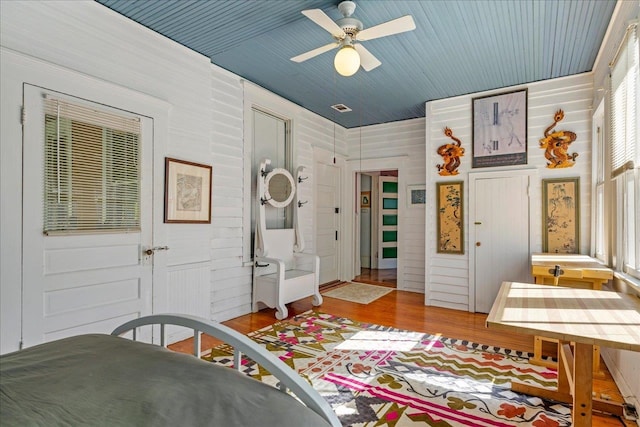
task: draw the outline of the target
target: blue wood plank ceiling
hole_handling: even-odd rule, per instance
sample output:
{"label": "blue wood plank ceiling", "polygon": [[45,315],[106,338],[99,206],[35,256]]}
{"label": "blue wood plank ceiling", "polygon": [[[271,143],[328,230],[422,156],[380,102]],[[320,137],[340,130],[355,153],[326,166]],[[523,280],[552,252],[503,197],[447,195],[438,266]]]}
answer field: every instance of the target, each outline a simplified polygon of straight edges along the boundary
{"label": "blue wood plank ceiling", "polygon": [[[341,17],[337,7],[338,1],[315,0],[223,1],[156,0],[146,1],[113,0],[96,0],[107,7],[185,46],[210,58],[211,62],[347,128],[424,117],[426,101],[533,82],[591,71],[616,4],[615,0],[488,0],[410,1],[360,0],[353,16],[362,21],[366,28],[406,15],[412,15],[417,28],[413,31],[364,42],[364,46],[381,61],[382,65],[368,72],[361,69],[352,77],[341,77],[333,68],[335,49],[301,63],[292,62],[290,58],[331,42],[330,34],[301,14],[301,10],[319,8],[334,20]],[[346,113],[337,113],[329,106],[342,102],[353,110]]]}

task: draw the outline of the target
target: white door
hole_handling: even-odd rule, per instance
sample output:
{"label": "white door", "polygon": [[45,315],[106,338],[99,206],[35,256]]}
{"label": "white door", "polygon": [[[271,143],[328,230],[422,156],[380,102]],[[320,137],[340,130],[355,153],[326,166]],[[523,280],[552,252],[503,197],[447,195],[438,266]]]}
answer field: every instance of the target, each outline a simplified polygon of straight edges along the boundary
{"label": "white door", "polygon": [[474,245],[475,297],[475,312],[489,313],[502,281],[527,281],[529,265],[529,200],[528,195],[529,175],[510,176],[506,175],[494,178],[476,179],[472,188],[475,200],[471,213],[472,240],[469,244]]}
{"label": "white door", "polygon": [[316,218],[317,223],[316,236],[317,241],[316,252],[320,259],[320,284],[327,283],[338,279],[339,269],[339,253],[340,223],[339,219],[340,169],[333,165],[316,162],[316,193],[317,209]]}
{"label": "white door", "polygon": [[[152,257],[143,253],[152,243],[152,187],[153,183],[152,122],[150,118],[142,118],[140,213],[141,230],[133,232],[43,235],[44,153],[44,121],[43,98],[48,92],[38,87],[25,85],[24,98],[27,119],[23,126],[24,165],[23,192],[23,346],[29,346],[69,336],[90,332],[109,333],[116,326],[127,320],[152,313]],[[112,108],[111,113],[131,115]],[[76,98],[66,96],[66,100],[73,103]],[[73,179],[83,180],[81,174]],[[108,109],[100,104],[99,110]]]}
{"label": "white door", "polygon": [[398,178],[390,176],[380,176],[378,190],[378,202],[377,257],[377,269],[392,269],[397,268],[398,238]]}

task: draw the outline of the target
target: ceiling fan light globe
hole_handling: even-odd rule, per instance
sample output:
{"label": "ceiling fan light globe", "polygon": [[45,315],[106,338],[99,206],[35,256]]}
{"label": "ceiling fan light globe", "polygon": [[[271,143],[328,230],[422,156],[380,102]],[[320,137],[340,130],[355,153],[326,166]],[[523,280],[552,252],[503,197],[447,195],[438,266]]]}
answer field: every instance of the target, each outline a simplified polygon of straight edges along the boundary
{"label": "ceiling fan light globe", "polygon": [[351,76],[357,72],[360,66],[360,57],[357,51],[353,47],[348,45],[341,48],[337,53],[334,59],[334,65],[337,72],[341,75],[346,77]]}

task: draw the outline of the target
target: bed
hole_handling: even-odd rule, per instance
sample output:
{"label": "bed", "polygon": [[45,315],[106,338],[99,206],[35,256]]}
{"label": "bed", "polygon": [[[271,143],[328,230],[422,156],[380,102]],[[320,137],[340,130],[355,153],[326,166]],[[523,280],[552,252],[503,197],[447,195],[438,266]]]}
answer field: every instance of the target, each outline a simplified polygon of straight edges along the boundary
{"label": "bed", "polygon": [[[263,426],[335,426],[342,425],[328,403],[301,377],[276,357],[243,335],[225,326],[192,316],[166,314],[142,317],[119,326],[110,334],[90,334],[61,339],[0,356],[0,426],[73,425],[132,425]],[[240,366],[241,353],[252,359],[279,379],[279,389],[248,377],[237,370],[216,365],[193,356],[168,350],[165,344],[165,325],[177,325],[194,330],[194,353],[199,356],[201,332],[215,337],[235,347],[234,366]],[[160,346],[137,341],[142,327],[152,328],[159,330]]]}

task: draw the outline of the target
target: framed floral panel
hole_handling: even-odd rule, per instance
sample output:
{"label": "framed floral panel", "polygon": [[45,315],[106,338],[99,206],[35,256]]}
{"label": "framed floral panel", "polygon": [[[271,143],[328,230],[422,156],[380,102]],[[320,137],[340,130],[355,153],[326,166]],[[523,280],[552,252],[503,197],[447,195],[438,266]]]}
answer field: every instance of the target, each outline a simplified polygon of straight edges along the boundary
{"label": "framed floral panel", "polygon": [[543,233],[542,251],[549,253],[579,253],[579,196],[580,190],[578,177],[574,178],[542,179]]}
{"label": "framed floral panel", "polygon": [[475,98],[472,101],[472,118],[473,122],[472,141],[472,168],[527,164],[527,98],[528,92],[526,88],[521,90]]}
{"label": "framed floral panel", "polygon": [[436,186],[437,210],[437,253],[464,254],[463,227],[463,181],[456,181],[454,182],[438,182]]}
{"label": "framed floral panel", "polygon": [[212,170],[211,166],[169,158],[165,158],[165,208],[164,223],[211,223],[211,204]]}

